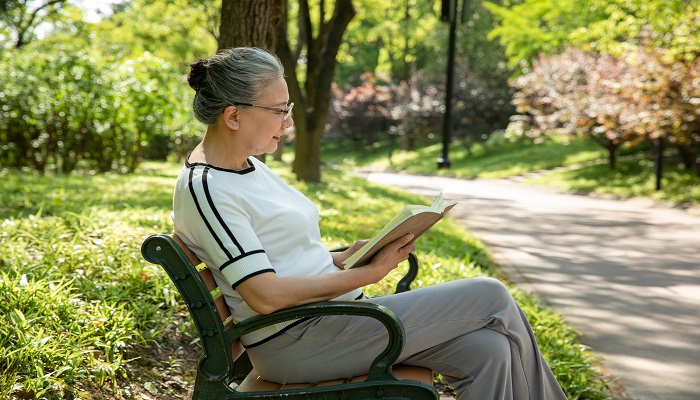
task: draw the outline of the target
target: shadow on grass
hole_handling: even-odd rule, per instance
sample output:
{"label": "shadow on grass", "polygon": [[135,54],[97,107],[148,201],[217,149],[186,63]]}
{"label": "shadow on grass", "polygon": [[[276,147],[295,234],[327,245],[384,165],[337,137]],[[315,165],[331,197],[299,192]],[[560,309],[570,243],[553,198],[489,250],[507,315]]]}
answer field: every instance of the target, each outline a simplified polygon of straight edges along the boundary
{"label": "shadow on grass", "polygon": [[590,165],[575,169],[553,172],[534,179],[529,182],[540,184],[546,184],[582,194],[592,193],[610,195],[622,198],[639,197],[644,197],[656,200],[671,202],[682,208],[687,206],[700,204],[700,177],[686,171],[678,165],[668,165],[664,167],[661,183],[661,190],[656,190],[656,175],[653,163],[647,160],[639,160],[634,159],[619,161],[615,170],[611,170],[607,164]]}

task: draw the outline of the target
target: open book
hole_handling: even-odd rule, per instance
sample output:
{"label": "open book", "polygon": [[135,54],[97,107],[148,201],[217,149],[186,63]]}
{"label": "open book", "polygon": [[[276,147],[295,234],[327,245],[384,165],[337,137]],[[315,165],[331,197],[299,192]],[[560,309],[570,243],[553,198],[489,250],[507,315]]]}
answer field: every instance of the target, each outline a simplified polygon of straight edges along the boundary
{"label": "open book", "polygon": [[444,202],[442,191],[431,206],[417,205],[406,205],[384,228],[359,250],[344,262],[344,269],[362,266],[368,264],[376,254],[386,245],[409,233],[414,235],[412,242],[428,230],[444,216],[457,202],[453,201]]}

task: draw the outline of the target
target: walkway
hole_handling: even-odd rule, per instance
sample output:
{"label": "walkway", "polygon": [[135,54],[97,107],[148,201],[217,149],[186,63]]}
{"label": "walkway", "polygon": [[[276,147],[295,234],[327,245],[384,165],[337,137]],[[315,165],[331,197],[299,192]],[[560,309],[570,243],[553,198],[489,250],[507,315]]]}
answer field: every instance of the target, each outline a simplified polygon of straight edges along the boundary
{"label": "walkway", "polygon": [[397,186],[432,198],[442,189],[446,198],[460,200],[450,215],[488,245],[495,257],[525,290],[534,290],[583,334],[582,340],[604,359],[603,364],[609,374],[619,378],[629,398],[637,400],[700,400],[700,216],[686,211],[655,207],[644,201],[616,201],[559,193],[548,189],[526,186],[510,180],[471,180],[369,172],[367,179],[373,182]]}

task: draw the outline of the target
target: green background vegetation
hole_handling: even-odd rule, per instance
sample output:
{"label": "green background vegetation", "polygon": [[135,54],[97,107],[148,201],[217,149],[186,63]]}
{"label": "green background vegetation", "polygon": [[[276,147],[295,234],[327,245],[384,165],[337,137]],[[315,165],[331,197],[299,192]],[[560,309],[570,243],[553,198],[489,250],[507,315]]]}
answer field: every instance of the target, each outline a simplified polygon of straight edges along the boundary
{"label": "green background vegetation", "polygon": [[[193,361],[161,346],[164,334],[193,335],[183,304],[162,270],[142,260],[139,250],[141,242],[149,234],[170,231],[169,214],[173,184],[178,170],[178,165],[146,163],[137,174],[66,175],[47,177],[34,174],[2,174],[5,189],[2,194],[0,253],[2,271],[0,282],[0,311],[9,317],[0,324],[0,346],[1,358],[0,396],[47,398],[128,398],[129,389],[155,387],[163,395],[173,394],[164,383],[174,374],[185,382],[192,377]],[[406,203],[427,204],[425,199],[393,189],[370,184],[343,167],[326,168],[328,183],[300,183],[294,184],[320,207],[323,240],[332,248],[369,236]],[[512,291],[531,321],[541,347],[556,375],[571,398],[604,399],[604,380],[594,368],[595,359],[586,347],[577,342],[577,334],[560,316],[544,306],[539,300],[513,287]],[[413,288],[471,276],[491,276],[507,280],[491,259],[487,249],[476,238],[446,219],[422,238],[418,247],[422,268]],[[367,290],[369,296],[390,293],[400,277],[398,271]],[[289,181],[294,179],[285,164],[272,162],[273,168]],[[183,344],[194,354],[198,353],[196,342]],[[153,356],[149,348],[162,349]]]}
{"label": "green background vegetation", "polygon": [[[32,26],[27,18],[42,1],[0,0],[0,180],[0,315],[0,398],[121,399],[188,396],[198,353],[196,336],[183,305],[164,273],[142,259],[138,248],[146,235],[171,231],[170,213],[173,182],[183,156],[193,147],[203,130],[189,114],[190,91],[183,81],[190,61],[215,52],[221,1],[130,0],[112,5],[114,14],[95,23],[85,21],[83,10],[65,0],[39,11]],[[679,0],[505,0],[467,3],[466,17],[457,27],[457,59],[451,169],[436,170],[436,158],[440,157],[448,30],[440,18],[440,2],[420,0],[352,0],[356,10],[338,54],[328,131],[323,145],[324,181],[300,184],[290,171],[291,153],[269,164],[320,206],[323,238],[331,248],[370,236],[404,204],[426,201],[399,191],[371,185],[352,174],[363,167],[481,179],[513,177],[566,190],[623,197],[642,196],[683,206],[700,204],[700,180],[691,162],[698,166],[698,85],[676,86],[676,82],[700,82],[678,77],[698,77],[698,6]],[[577,333],[536,298],[511,287],[530,320],[546,357],[570,399],[602,399],[611,396],[589,350],[579,343]],[[466,276],[492,276],[508,281],[478,239],[446,219],[418,243],[423,267],[415,286],[425,286]],[[641,105],[675,112],[671,115],[652,114],[641,128],[615,123],[618,109],[609,105],[628,104],[636,95]],[[655,190],[654,152],[659,137],[665,141],[663,189]],[[625,88],[627,98],[609,90],[629,81],[632,66],[645,85]],[[391,291],[396,275],[368,290],[373,295]],[[318,7],[324,2],[309,0],[314,24],[319,24]],[[595,78],[581,71],[594,71],[607,85],[593,86]],[[630,63],[630,55],[650,57],[646,63]],[[289,0],[290,15],[298,15],[298,2]],[[608,164],[612,145],[617,159],[614,170]],[[607,104],[605,110],[569,106]],[[299,34],[293,21],[289,34]],[[304,64],[292,72],[302,76]]]}

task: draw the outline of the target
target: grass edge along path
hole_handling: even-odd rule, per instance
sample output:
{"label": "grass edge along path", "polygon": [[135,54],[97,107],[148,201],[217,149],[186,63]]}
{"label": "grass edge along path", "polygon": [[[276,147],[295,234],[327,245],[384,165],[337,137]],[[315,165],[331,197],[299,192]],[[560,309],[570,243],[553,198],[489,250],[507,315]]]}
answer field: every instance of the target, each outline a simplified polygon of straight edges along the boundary
{"label": "grass edge along path", "polygon": [[324,154],[329,162],[365,169],[400,171],[424,175],[436,175],[468,179],[500,179],[517,177],[523,183],[545,186],[566,192],[623,199],[636,198],[647,198],[659,205],[681,208],[700,208],[700,178],[694,172],[685,170],[678,161],[677,150],[672,148],[666,150],[663,169],[661,190],[656,190],[656,177],[652,151],[644,144],[629,148],[623,147],[619,150],[616,169],[608,167],[607,152],[588,138],[554,135],[535,140],[524,138],[514,141],[504,138],[503,134],[493,134],[488,141],[475,144],[471,156],[462,145],[454,144],[450,147],[451,168],[437,170],[436,159],[441,155],[442,144],[435,144],[410,151],[396,150],[389,156],[385,148],[380,145],[373,151],[348,155],[342,146],[328,144],[328,150]]}
{"label": "grass edge along path", "polygon": [[[184,307],[162,270],[140,258],[140,244],[148,234],[171,231],[170,215],[173,181],[179,166],[150,163],[137,175],[75,175],[47,177],[3,170],[4,191],[0,195],[0,312],[8,317],[0,320],[0,398],[103,399],[188,398],[199,351]],[[322,237],[330,248],[373,235],[405,203],[427,203],[423,198],[393,189],[370,184],[343,168],[326,168],[322,184],[293,184],[320,207]],[[596,368],[594,356],[578,340],[578,333],[566,324],[562,317],[511,284],[511,290],[530,320],[542,350],[570,399],[608,399],[605,380]],[[491,276],[507,280],[494,263],[483,244],[447,218],[420,239],[417,250],[423,266],[413,288],[471,276]],[[398,278],[398,271],[379,284],[367,288],[368,295],[388,294]],[[293,181],[287,165],[270,163],[284,179]]]}

